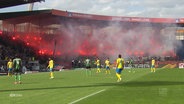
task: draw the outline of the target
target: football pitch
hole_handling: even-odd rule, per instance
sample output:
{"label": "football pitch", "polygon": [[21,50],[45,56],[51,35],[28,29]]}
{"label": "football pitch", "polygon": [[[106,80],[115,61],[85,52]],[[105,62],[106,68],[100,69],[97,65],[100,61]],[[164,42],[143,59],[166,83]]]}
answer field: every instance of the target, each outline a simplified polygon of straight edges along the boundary
{"label": "football pitch", "polygon": [[129,72],[129,68],[122,71],[122,82],[116,82],[115,70],[113,69],[111,70],[111,74],[105,74],[105,70],[101,70],[102,72],[97,74],[95,69],[92,70],[92,74],[86,73],[86,69],[67,70],[58,72],[54,72],[55,78],[53,79],[49,79],[49,73],[47,72],[31,74],[26,74],[22,75],[22,84],[13,84],[14,80],[14,77],[0,76],[0,103],[3,104],[183,104],[184,100],[184,69],[157,69],[155,73],[151,73],[149,69],[143,69],[139,69],[135,69],[135,72]]}

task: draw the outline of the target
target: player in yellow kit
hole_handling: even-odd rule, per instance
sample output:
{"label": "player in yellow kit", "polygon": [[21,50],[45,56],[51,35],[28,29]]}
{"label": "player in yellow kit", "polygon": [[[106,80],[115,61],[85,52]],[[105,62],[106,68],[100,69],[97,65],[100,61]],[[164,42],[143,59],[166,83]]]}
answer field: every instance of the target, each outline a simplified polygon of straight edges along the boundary
{"label": "player in yellow kit", "polygon": [[50,79],[53,79],[54,77],[53,71],[54,65],[54,61],[50,58],[49,57],[49,62],[47,68],[49,68],[50,74]]}
{"label": "player in yellow kit", "polygon": [[108,57],[105,61],[105,63],[106,67],[105,65],[106,70],[106,74],[108,74],[109,73],[110,75],[110,62]]}
{"label": "player in yellow kit", "polygon": [[8,76],[12,76],[13,63],[12,59],[9,59],[8,64],[7,62],[8,75]]}
{"label": "player in yellow kit", "polygon": [[95,63],[97,68],[97,69],[96,73],[100,73],[101,72],[100,67],[100,61],[98,57]]}
{"label": "player in yellow kit", "polygon": [[155,72],[155,60],[156,59],[152,58],[151,63],[151,72]]}
{"label": "player in yellow kit", "polygon": [[124,59],[120,57],[122,56],[119,54],[117,59],[116,62],[116,75],[118,79],[117,82],[120,82],[122,78],[121,77],[121,73],[124,68]]}

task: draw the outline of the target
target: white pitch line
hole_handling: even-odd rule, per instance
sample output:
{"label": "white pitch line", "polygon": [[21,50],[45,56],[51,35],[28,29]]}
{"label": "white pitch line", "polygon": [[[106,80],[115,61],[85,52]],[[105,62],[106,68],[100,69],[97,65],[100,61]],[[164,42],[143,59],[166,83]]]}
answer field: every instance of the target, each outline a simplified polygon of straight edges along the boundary
{"label": "white pitch line", "polygon": [[82,100],[92,96],[102,92],[106,90],[107,89],[104,89],[97,92],[95,92],[93,93],[88,95],[81,98],[69,103],[69,104],[73,104],[78,102]]}

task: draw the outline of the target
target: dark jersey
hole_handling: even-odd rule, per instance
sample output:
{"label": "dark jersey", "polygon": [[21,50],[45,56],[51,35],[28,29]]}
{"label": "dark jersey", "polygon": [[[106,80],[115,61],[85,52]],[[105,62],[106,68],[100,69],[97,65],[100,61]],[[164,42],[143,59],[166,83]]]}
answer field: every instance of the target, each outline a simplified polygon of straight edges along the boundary
{"label": "dark jersey", "polygon": [[86,59],[85,61],[85,65],[88,66],[90,66],[90,59]]}
{"label": "dark jersey", "polygon": [[22,67],[22,62],[20,58],[17,58],[13,59],[13,67],[15,72],[20,72]]}

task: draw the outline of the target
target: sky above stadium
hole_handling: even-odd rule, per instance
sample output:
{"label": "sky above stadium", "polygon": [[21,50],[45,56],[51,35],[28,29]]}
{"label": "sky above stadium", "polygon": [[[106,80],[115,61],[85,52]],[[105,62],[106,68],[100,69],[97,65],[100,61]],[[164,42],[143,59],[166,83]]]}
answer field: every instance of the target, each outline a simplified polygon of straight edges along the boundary
{"label": "sky above stadium", "polygon": [[[34,4],[34,10],[51,9],[66,10],[72,12],[76,12],[90,14],[104,15],[111,16],[119,16],[138,17],[148,17],[167,18],[182,18],[184,17],[184,13],[183,12],[184,8],[183,3],[184,5],[184,0],[45,0],[45,2],[41,2],[41,3],[38,2]],[[5,12],[23,11],[28,10],[28,5],[26,4],[27,5],[23,5],[6,8],[0,9],[0,13]]]}

